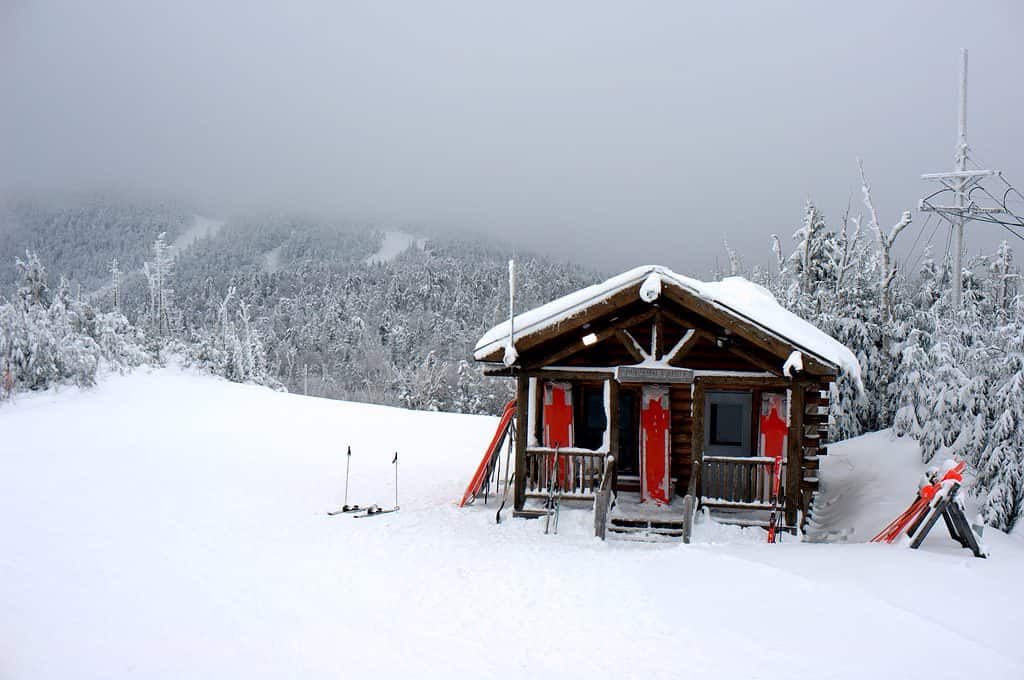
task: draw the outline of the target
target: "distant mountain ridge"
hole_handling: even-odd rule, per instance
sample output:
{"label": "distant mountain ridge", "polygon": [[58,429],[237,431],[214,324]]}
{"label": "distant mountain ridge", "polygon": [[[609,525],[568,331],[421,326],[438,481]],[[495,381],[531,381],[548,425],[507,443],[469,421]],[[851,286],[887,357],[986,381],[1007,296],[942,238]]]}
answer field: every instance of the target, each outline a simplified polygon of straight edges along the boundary
{"label": "distant mountain ridge", "polygon": [[100,287],[109,279],[109,267],[111,260],[116,258],[124,270],[140,269],[158,232],[165,232],[171,241],[183,234],[193,220],[192,212],[171,203],[129,201],[96,195],[80,198],[57,197],[51,201],[38,198],[9,200],[0,216],[0,290],[8,290],[16,280],[15,257],[24,257],[26,249],[35,250],[50,271],[64,276],[88,290]]}
{"label": "distant mountain ridge", "polygon": [[[149,320],[152,291],[141,269],[153,256],[153,241],[162,232],[174,258],[167,284],[173,293],[173,333],[222,375],[239,375],[231,357],[203,346],[228,321],[242,323],[255,343],[252,371],[262,371],[291,391],[417,408],[482,412],[497,411],[508,396],[508,384],[484,379],[469,357],[474,342],[489,327],[507,316],[507,261],[512,249],[473,238],[444,238],[342,223],[313,217],[277,215],[215,219],[172,204],[130,202],[94,196],[76,203],[24,201],[9,204],[6,223],[0,230],[0,291],[9,294],[18,276],[13,261],[34,249],[54,280],[63,275],[101,310],[113,307],[110,262],[116,257],[121,274],[119,307],[133,323],[144,327]],[[541,256],[518,254],[517,308],[528,308],[597,280],[598,273]]]}

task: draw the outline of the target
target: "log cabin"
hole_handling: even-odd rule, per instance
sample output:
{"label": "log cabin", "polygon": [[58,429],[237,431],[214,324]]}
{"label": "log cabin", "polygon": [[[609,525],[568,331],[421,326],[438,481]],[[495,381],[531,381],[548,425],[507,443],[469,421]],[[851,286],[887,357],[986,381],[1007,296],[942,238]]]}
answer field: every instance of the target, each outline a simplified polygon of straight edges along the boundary
{"label": "log cabin", "polygon": [[[639,267],[520,314],[486,332],[474,349],[474,359],[485,364],[485,374],[516,380],[513,483],[514,511],[517,516],[538,516],[550,499],[594,501],[596,534],[604,538],[605,530],[658,532],[688,540],[694,513],[702,507],[722,521],[767,527],[770,517],[780,517],[781,528],[795,533],[806,520],[817,489],[819,460],[826,452],[830,386],[843,371],[859,384],[859,364],[848,348],[784,308],[763,288],[737,276],[713,283],[698,281],[661,266]],[[773,494],[774,464],[779,466],[780,491]]]}

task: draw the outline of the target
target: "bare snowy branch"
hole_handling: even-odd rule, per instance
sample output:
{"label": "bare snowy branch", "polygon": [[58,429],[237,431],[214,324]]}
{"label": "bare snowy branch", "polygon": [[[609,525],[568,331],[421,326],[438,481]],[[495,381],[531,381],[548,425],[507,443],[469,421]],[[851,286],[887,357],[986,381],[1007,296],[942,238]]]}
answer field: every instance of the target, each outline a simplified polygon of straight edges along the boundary
{"label": "bare snowy branch", "polygon": [[882,305],[887,318],[892,319],[892,311],[891,288],[897,272],[896,263],[892,260],[891,253],[893,243],[898,236],[912,221],[911,211],[904,211],[899,221],[892,228],[888,236],[883,231],[880,226],[875,208],[871,196],[871,190],[864,169],[862,160],[858,158],[857,161],[862,184],[863,200],[870,216],[870,227],[874,232],[878,241],[882,264],[882,268],[880,284],[882,296]]}

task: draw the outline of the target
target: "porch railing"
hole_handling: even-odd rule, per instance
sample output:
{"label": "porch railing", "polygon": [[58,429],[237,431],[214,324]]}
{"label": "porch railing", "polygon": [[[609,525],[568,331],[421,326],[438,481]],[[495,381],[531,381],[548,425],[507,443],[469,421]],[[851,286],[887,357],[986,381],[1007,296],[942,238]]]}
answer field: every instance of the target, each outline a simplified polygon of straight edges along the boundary
{"label": "porch railing", "polygon": [[593,500],[601,484],[607,453],[587,449],[569,448],[554,449],[543,447],[527,448],[526,454],[525,485],[525,493],[527,497],[540,497],[547,498],[557,480],[557,493],[563,499]]}
{"label": "porch railing", "polygon": [[[738,457],[705,455],[701,464],[701,487],[700,492],[702,504],[719,507],[731,507],[753,509],[770,509],[772,501],[772,483],[776,459],[772,457]],[[780,488],[780,502],[784,495],[784,490]],[[781,480],[785,480],[784,466]]]}

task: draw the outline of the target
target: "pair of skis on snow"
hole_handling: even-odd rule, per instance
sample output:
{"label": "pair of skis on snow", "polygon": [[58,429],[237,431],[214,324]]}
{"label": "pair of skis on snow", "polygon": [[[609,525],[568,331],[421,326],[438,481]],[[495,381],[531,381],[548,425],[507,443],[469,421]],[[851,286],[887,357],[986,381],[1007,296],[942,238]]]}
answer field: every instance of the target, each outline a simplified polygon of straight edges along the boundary
{"label": "pair of skis on snow", "polygon": [[392,463],[395,469],[395,505],[390,508],[383,508],[376,504],[363,507],[357,504],[350,505],[347,501],[348,497],[349,478],[351,455],[351,448],[349,445],[346,456],[346,469],[344,498],[342,507],[336,510],[327,512],[328,517],[343,514],[350,514],[356,518],[372,517],[395,512],[400,509],[398,502],[398,455],[396,451]]}
{"label": "pair of skis on snow", "polygon": [[338,510],[328,512],[327,516],[333,516],[341,514],[361,513],[351,515],[355,518],[362,518],[395,512],[399,510],[398,506],[390,508],[382,508],[375,504],[364,507],[358,505],[344,506]]}

